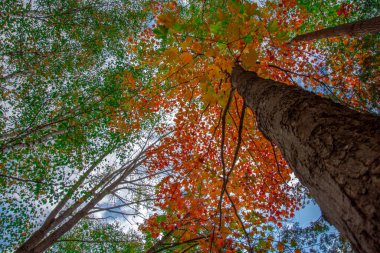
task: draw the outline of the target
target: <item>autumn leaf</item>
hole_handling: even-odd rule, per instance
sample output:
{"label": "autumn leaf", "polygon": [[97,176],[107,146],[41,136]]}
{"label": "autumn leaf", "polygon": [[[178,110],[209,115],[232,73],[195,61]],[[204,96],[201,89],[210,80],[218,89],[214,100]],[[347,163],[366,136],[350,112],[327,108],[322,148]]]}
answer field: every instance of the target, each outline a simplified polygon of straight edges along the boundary
{"label": "autumn leaf", "polygon": [[280,241],[277,245],[278,252],[284,252],[284,244],[281,242]]}
{"label": "autumn leaf", "polygon": [[243,53],[242,58],[241,56],[243,65],[245,65],[248,69],[256,65],[257,59],[258,59],[258,55],[256,51],[255,50],[251,50],[247,53]]}
{"label": "autumn leaf", "polygon": [[181,59],[184,64],[188,64],[188,63],[192,62],[193,58],[191,53],[187,52],[183,52],[185,53],[182,53],[180,57],[181,57]]}
{"label": "autumn leaf", "polygon": [[175,24],[176,20],[175,16],[171,13],[165,13],[158,16],[157,17],[157,23],[160,24],[161,24],[167,28],[170,28]]}

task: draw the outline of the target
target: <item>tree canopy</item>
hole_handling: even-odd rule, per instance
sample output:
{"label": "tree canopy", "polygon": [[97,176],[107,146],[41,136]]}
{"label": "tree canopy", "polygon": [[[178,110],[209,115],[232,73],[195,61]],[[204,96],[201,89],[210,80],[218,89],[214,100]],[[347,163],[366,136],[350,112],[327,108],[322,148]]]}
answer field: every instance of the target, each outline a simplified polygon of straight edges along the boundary
{"label": "tree canopy", "polygon": [[[363,113],[378,114],[378,70],[377,66],[379,33],[326,38],[309,41],[294,41],[297,35],[379,16],[379,8],[377,1],[344,1],[333,0],[317,2],[298,0],[244,1],[235,0],[183,1],[60,1],[41,0],[28,3],[4,0],[0,5],[1,49],[0,187],[1,191],[0,224],[4,229],[2,250],[14,249],[20,252],[38,252],[42,250],[80,252],[217,252],[305,252],[313,245],[300,235],[304,233],[321,242],[320,249],[351,249],[347,243],[332,236],[317,237],[327,230],[323,220],[308,230],[288,224],[295,212],[303,206],[307,190],[299,183],[277,146],[258,129],[254,114],[231,84],[231,77],[234,66],[238,65],[262,78],[277,81],[286,86],[297,86]],[[140,235],[128,234],[120,223],[130,222],[130,216],[141,216]]]}

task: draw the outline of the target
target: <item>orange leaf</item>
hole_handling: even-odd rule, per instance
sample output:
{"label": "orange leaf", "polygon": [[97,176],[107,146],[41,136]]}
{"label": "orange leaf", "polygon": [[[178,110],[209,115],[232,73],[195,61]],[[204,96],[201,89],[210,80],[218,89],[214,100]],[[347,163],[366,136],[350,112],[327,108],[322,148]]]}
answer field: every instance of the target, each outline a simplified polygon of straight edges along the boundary
{"label": "orange leaf", "polygon": [[217,247],[219,248],[223,248],[224,244],[224,243],[223,239],[217,239],[216,244]]}
{"label": "orange leaf", "polygon": [[187,52],[184,53],[180,55],[182,56],[180,56],[183,63],[188,64],[188,63],[192,62],[193,58],[191,53]]}
{"label": "orange leaf", "polygon": [[279,252],[283,252],[284,251],[284,247],[283,243],[279,242],[277,245],[278,250]]}

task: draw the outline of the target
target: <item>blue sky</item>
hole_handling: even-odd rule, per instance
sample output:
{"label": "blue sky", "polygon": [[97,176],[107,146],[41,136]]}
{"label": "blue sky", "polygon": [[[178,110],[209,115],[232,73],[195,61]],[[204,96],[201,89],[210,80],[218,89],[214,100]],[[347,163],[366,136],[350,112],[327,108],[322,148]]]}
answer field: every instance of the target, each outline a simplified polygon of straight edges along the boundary
{"label": "blue sky", "polygon": [[321,211],[318,205],[316,205],[312,200],[309,204],[305,205],[305,207],[295,212],[295,215],[293,219],[295,222],[299,222],[301,227],[305,227],[309,225],[310,223],[311,222],[316,221],[321,215]]}

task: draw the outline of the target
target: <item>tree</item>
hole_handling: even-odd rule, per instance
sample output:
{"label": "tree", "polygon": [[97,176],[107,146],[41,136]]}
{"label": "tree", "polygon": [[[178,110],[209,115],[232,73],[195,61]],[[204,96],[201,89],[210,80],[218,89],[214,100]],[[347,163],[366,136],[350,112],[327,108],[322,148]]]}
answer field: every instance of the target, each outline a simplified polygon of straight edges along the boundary
{"label": "tree", "polygon": [[[292,134],[288,133],[293,127],[274,122],[276,111],[267,115],[268,120],[262,123],[260,112],[254,110],[256,119],[260,127],[276,128],[279,132],[276,138],[262,131],[273,143],[260,140],[260,145],[255,145],[255,140],[260,138],[255,131],[253,139],[246,131],[256,125],[246,121],[246,106],[256,109],[256,103],[263,104],[265,109],[282,111],[280,97],[297,85],[314,90],[320,96],[329,96],[336,101],[363,111],[372,109],[364,104],[356,103],[357,94],[349,92],[349,85],[363,87],[371,86],[359,78],[358,70],[364,66],[359,60],[345,65],[337,61],[326,65],[330,52],[316,44],[306,43],[301,47],[294,47],[286,43],[293,33],[284,23],[292,23],[297,29],[303,25],[303,19],[308,13],[297,7],[295,1],[268,2],[260,7],[254,3],[229,1],[223,5],[215,2],[197,3],[181,6],[170,3],[157,7],[157,27],[142,36],[139,46],[150,48],[144,42],[155,36],[162,41],[160,49],[151,47],[144,55],[148,63],[158,66],[159,70],[156,82],[168,89],[168,100],[175,100],[178,106],[178,112],[175,119],[178,133],[172,143],[181,143],[172,150],[166,151],[170,156],[158,156],[156,167],[161,169],[165,163],[174,167],[178,174],[178,178],[167,178],[161,189],[166,201],[160,201],[157,205],[167,211],[167,223],[161,224],[152,217],[153,226],[163,228],[169,224],[183,224],[174,217],[190,213],[189,221],[196,221],[188,239],[204,236],[198,243],[200,250],[208,250],[240,248],[249,251],[270,249],[274,245],[259,243],[263,239],[253,240],[259,232],[253,230],[252,222],[244,211],[255,209],[247,204],[251,199],[240,199],[249,192],[257,194],[258,189],[247,190],[241,179],[244,165],[256,169],[269,177],[277,167],[279,178],[277,184],[284,184],[291,177],[278,161],[277,145],[287,159],[287,150],[298,149],[299,162],[295,153],[289,160],[290,166],[301,166],[303,155],[315,159],[305,146],[290,146],[285,149],[279,139],[304,138],[301,134],[308,130],[307,122],[294,120],[294,125],[304,129]],[[289,111],[296,112],[298,98],[307,105],[310,94],[310,103],[323,107],[327,112],[320,111],[321,115],[331,113],[330,119],[340,117],[348,126],[357,124],[367,129],[365,134],[349,147],[364,146],[364,152],[357,156],[365,158],[364,153],[368,154],[371,165],[370,169],[363,165],[363,171],[369,170],[376,174],[378,151],[362,143],[369,142],[378,147],[377,135],[378,121],[377,117],[352,111],[309,93],[297,90],[285,98],[289,99]],[[260,100],[260,93],[247,95],[241,92],[242,98],[234,94],[229,80],[231,73],[240,91],[250,89],[241,72],[231,71],[235,62],[240,62],[254,80],[268,84],[264,99]],[[357,251],[375,252],[377,244],[376,214],[370,210],[367,224],[362,218],[362,226],[374,226],[374,236],[368,244],[364,240],[356,243],[354,236],[349,237]],[[371,210],[376,210],[379,204],[376,183],[373,183],[367,196],[358,201],[366,202],[365,198],[371,199]],[[349,134],[338,137],[339,130],[344,131],[344,122],[330,134],[326,133],[332,141],[345,143]],[[197,190],[190,187],[200,181],[217,187],[204,189],[202,183]],[[312,190],[312,194],[321,202],[326,194],[322,191]],[[356,170],[351,166],[352,170],[338,179],[347,182]],[[279,204],[278,199],[270,200],[278,193],[268,192],[269,202],[274,205]],[[275,216],[274,221],[279,222],[292,212],[285,212]],[[260,186],[259,175],[249,173],[256,179],[250,186]],[[313,185],[318,189],[327,182],[316,179]],[[296,200],[284,194],[284,206]],[[347,195],[337,185],[332,194]],[[260,149],[259,153],[251,157],[245,156],[249,151]],[[273,109],[270,99],[272,90],[277,106]],[[260,205],[260,210],[268,211],[271,218],[271,207]],[[233,236],[234,228],[233,224],[239,224],[240,232]],[[345,225],[336,224],[339,229],[348,236]],[[324,199],[325,213],[333,213]],[[212,190],[216,188],[220,189],[220,194],[216,197]],[[282,82],[277,91],[271,84]],[[232,246],[225,243],[229,238],[234,238]],[[256,227],[272,220],[262,219]],[[153,234],[159,235],[161,231],[151,228]],[[325,134],[319,128],[312,134]],[[351,68],[355,70],[346,74],[343,69]],[[238,240],[237,235],[246,239],[244,243]],[[268,184],[275,189],[276,182],[272,181]],[[347,205],[340,214],[354,206]],[[366,185],[365,179],[360,178],[361,185]],[[210,217],[206,220],[196,220],[200,217]],[[331,180],[326,169],[323,173]],[[265,154],[271,154],[266,162]],[[316,156],[324,157],[318,151]],[[333,187],[332,181],[326,185]],[[212,172],[217,166],[221,169]],[[329,164],[330,171],[335,169]],[[252,81],[250,87],[256,87]],[[358,124],[358,118],[364,122]],[[164,105],[167,101],[159,101]],[[371,129],[369,122],[374,124]],[[358,137],[361,130],[357,130]]]}
{"label": "tree", "polygon": [[51,249],[46,252],[99,252],[123,252],[138,253],[143,251],[143,246],[141,237],[131,232],[127,233],[123,232],[121,226],[117,223],[106,223],[95,220],[82,220],[79,224],[68,233],[57,241],[57,242]]}
{"label": "tree", "polygon": [[70,71],[71,75],[86,74],[84,70],[100,68],[104,65],[104,61],[108,58],[117,63],[124,62],[125,43],[129,36],[133,36],[141,26],[140,21],[147,15],[142,12],[144,2],[126,1],[115,1],[111,3],[95,0],[80,2],[70,0],[66,1],[56,1],[38,0],[31,3],[25,3],[21,1],[5,1],[1,3],[2,14],[1,33],[4,38],[1,46],[2,72],[2,79],[7,82],[15,81],[14,79],[30,77],[28,81],[37,83],[41,86],[47,82],[54,82],[56,78],[62,78],[66,71]]}
{"label": "tree", "polygon": [[[367,104],[366,109],[374,112],[379,113],[379,106],[377,100],[379,94],[376,87],[378,72],[373,65],[379,56],[379,52],[376,48],[379,38],[379,33],[377,34],[363,34],[355,39],[350,39],[349,36],[337,37],[324,40],[318,40],[312,43],[318,44],[318,47],[329,55],[324,58],[324,70],[331,69],[335,70],[330,72],[330,78],[335,79],[334,83],[339,86],[339,90],[344,91],[336,96],[340,97],[339,101],[332,97],[336,102],[342,103],[346,96],[351,97],[351,101],[347,104],[359,109],[352,97],[356,97],[360,104]],[[344,3],[335,0],[319,2],[315,1],[305,1],[301,0],[296,2],[301,9],[306,9],[310,14],[304,17],[304,22],[297,33],[301,35],[307,33],[338,25],[357,22],[359,20],[368,20],[379,15],[379,2],[371,0],[354,0]],[[340,74],[334,75],[338,68],[337,62],[346,66],[344,76]],[[361,82],[351,86],[350,84],[357,77]],[[324,91],[330,93],[329,89],[334,92],[335,88],[330,88]],[[303,46],[302,44],[310,44],[310,42],[304,42],[298,46]],[[342,79],[339,82],[338,78]]]}
{"label": "tree", "polygon": [[380,32],[380,17],[376,17],[366,20],[358,21],[353,23],[345,24],[316,31],[296,36],[296,37],[291,40],[293,42],[308,41],[318,39],[347,35],[348,36],[355,36],[363,34],[375,34]]}
{"label": "tree", "polygon": [[[1,6],[2,16],[1,33],[4,40],[1,46],[1,84],[0,157],[1,207],[2,251],[19,248],[23,242],[25,247],[32,251],[35,246],[46,248],[58,239],[51,235],[66,232],[82,218],[102,213],[118,212],[121,217],[125,211],[135,214],[138,210],[130,211],[150,199],[148,190],[142,199],[139,187],[133,180],[138,176],[145,177],[142,165],[122,177],[123,173],[114,176],[114,172],[124,172],[132,166],[121,166],[133,158],[133,152],[148,133],[161,117],[145,109],[140,104],[146,105],[146,99],[134,85],[143,82],[139,89],[149,86],[148,67],[143,72],[135,69],[125,53],[129,38],[143,27],[146,14],[142,12],[144,2],[114,2],[110,4],[99,1],[34,1],[33,5],[12,1],[2,1]],[[131,185],[123,185],[129,189],[110,187],[115,180],[124,183],[132,179]],[[121,194],[121,199],[115,200],[117,193]]]}
{"label": "tree", "polygon": [[[259,115],[246,107],[255,108],[250,97],[241,97],[231,85],[231,75],[235,77],[234,65],[238,63],[260,82],[268,84],[281,83],[279,90],[293,90],[292,86],[299,86],[361,111],[373,111],[367,95],[372,88],[377,72],[369,66],[368,79],[361,79],[365,68],[364,60],[377,56],[372,47],[363,47],[364,51],[355,54],[351,49],[361,41],[357,38],[340,38],[328,39],[326,44],[305,42],[297,46],[286,43],[298,33],[325,27],[320,24],[315,29],[307,22],[310,12],[294,0],[280,1],[267,1],[259,5],[250,1],[232,1],[151,2],[149,8],[155,16],[155,22],[148,22],[135,37],[111,40],[128,53],[126,58],[121,57],[119,64],[103,66],[101,60],[108,58],[107,42],[93,50],[81,49],[77,52],[70,49],[67,54],[82,63],[88,55],[91,59],[86,67],[72,68],[72,58],[67,58],[68,64],[59,64],[67,75],[62,78],[60,69],[35,67],[32,72],[16,60],[12,69],[6,69],[6,89],[16,87],[23,79],[39,77],[32,88],[33,94],[28,96],[30,88],[25,80],[22,91],[11,92],[12,98],[23,97],[26,102],[20,107],[25,119],[17,128],[3,120],[5,130],[11,129],[3,144],[5,182],[36,182],[55,174],[50,168],[73,168],[74,176],[57,180],[61,184],[68,181],[70,185],[49,199],[59,212],[50,214],[62,223],[58,224],[48,216],[42,226],[34,226],[36,232],[18,250],[41,251],[50,246],[71,229],[81,228],[79,222],[96,210],[115,211],[113,205],[102,206],[99,201],[119,185],[133,181],[125,178],[133,166],[112,170],[99,169],[92,178],[85,175],[94,163],[114,145],[131,143],[143,137],[151,123],[166,114],[171,119],[165,124],[156,126],[153,131],[156,140],[169,132],[173,134],[161,140],[154,149],[143,150],[144,172],[162,175],[156,189],[155,210],[140,228],[147,234],[146,250],[180,250],[194,252],[245,251],[249,252],[282,251],[285,243],[271,235],[274,228],[282,226],[302,204],[303,193],[295,186],[291,169],[280,153],[282,142],[276,139],[269,140],[256,128]],[[94,28],[84,29],[83,39],[76,39],[77,29],[72,27],[62,34],[74,34],[69,41],[75,44],[92,45],[104,38],[97,32],[89,33],[91,39],[86,43],[87,31],[97,30],[103,5],[88,13],[86,5],[77,9],[75,0],[68,13],[94,19]],[[63,102],[68,96],[74,103],[74,107],[53,102],[50,107],[40,96],[51,92],[51,77],[43,75],[45,69],[52,70],[60,82],[58,94],[64,93]],[[46,155],[49,166],[35,162],[46,150],[57,153],[53,161]],[[31,164],[38,167],[42,173],[31,173],[21,169]],[[103,88],[106,99],[97,99],[98,86]],[[42,18],[55,26],[50,11]],[[20,165],[21,158],[26,158],[31,150],[33,158]],[[30,116],[25,105],[37,105]],[[19,66],[23,70],[20,76],[11,74]],[[95,73],[98,81],[88,82],[91,73]],[[340,59],[333,51],[338,49],[344,49]],[[65,15],[57,5],[57,12],[64,15],[60,19],[64,25]],[[300,252],[299,245],[289,245],[293,251]],[[73,82],[78,76],[83,79],[79,86]],[[329,17],[329,27],[339,23]],[[99,184],[105,186],[95,192],[91,190]],[[120,161],[127,161],[121,148]],[[33,47],[31,56],[36,51],[44,46]],[[70,189],[79,190],[78,194],[71,195]],[[25,189],[18,183],[13,190]],[[57,127],[65,133],[54,134]],[[83,190],[81,183],[84,177],[86,185]],[[333,9],[332,16],[341,18]],[[334,107],[330,102],[326,102],[327,108]],[[19,114],[12,115],[15,123]],[[316,103],[327,100],[315,98]],[[5,92],[5,101],[11,101]],[[110,54],[118,59],[119,53]],[[59,202],[68,198],[70,203]],[[29,199],[23,198],[24,206]],[[33,115],[37,115],[39,120],[35,121]]]}
{"label": "tree", "polygon": [[362,114],[339,105],[303,90],[287,86],[275,81],[260,78],[253,72],[247,72],[237,65],[232,73],[232,84],[243,98],[245,102],[255,113],[258,127],[265,136],[279,147],[282,154],[303,184],[308,188],[329,221],[350,240],[355,248],[360,252],[374,252],[380,247],[379,218],[376,210],[380,207],[378,186],[375,179],[379,169],[380,145],[380,121],[378,117],[370,114]]}
{"label": "tree", "polygon": [[[0,125],[3,132],[0,139],[2,152],[9,150],[13,147],[24,147],[50,140],[55,136],[85,125],[90,125],[98,120],[93,118],[105,119],[105,105],[111,106],[119,103],[122,98],[120,91],[120,85],[115,85],[115,75],[122,76],[133,69],[124,53],[126,49],[125,42],[142,27],[139,21],[145,18],[140,6],[130,9],[133,2],[129,3],[116,1],[111,4],[94,1],[81,2],[73,1],[42,1],[35,1],[33,5],[15,1],[6,1],[1,3],[3,14],[1,35],[5,38],[1,46],[2,82],[1,100],[5,102],[1,107],[2,116]],[[119,92],[119,97],[111,97],[115,92]],[[12,115],[6,115],[11,109]],[[108,58],[109,63],[105,64]]]}
{"label": "tree", "polygon": [[[124,189],[128,189],[128,184],[133,180],[127,180],[129,176],[143,164],[146,158],[145,153],[148,148],[153,148],[148,143],[150,136],[148,136],[148,139],[139,151],[128,161],[121,161],[120,167],[115,169],[107,168],[106,172],[102,171],[100,179],[90,182],[89,190],[82,191],[87,188],[83,184],[86,179],[88,179],[90,173],[102,162],[106,155],[104,155],[94,164],[85,171],[68,191],[66,195],[58,202],[42,224],[15,252],[43,252],[56,242],[67,232],[71,229],[81,220],[85,217],[100,211],[115,212],[122,215],[138,215],[134,211],[131,214],[125,213],[122,207],[134,205],[133,201],[127,202],[120,197],[123,202],[106,207],[99,206],[100,201],[104,199],[107,195],[122,196],[126,193],[121,193]],[[154,142],[158,142],[159,139]]]}

